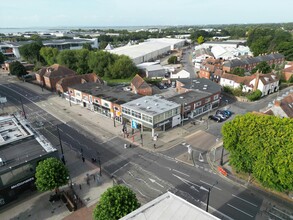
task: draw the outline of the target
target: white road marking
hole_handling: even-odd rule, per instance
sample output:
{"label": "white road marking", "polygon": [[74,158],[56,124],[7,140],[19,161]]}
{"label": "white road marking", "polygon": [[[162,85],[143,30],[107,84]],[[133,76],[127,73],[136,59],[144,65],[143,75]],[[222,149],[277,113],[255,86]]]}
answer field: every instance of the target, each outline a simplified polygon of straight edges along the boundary
{"label": "white road marking", "polygon": [[129,162],[127,163],[121,167],[119,168],[111,174],[111,176],[115,174],[117,172],[122,169],[129,164]]}
{"label": "white road marking", "polygon": [[280,210],[275,207],[272,208],[283,214],[289,217],[290,218],[291,218],[293,217],[289,215],[281,210]]}
{"label": "white road marking", "polygon": [[183,175],[190,177],[190,175],[184,173],[175,169],[171,169],[174,171]]}
{"label": "white road marking", "polygon": [[269,212],[269,214],[279,219],[284,220],[286,219],[281,218],[281,217],[276,215],[276,214]]}
{"label": "white road marking", "polygon": [[[171,174],[176,177],[189,186],[198,186],[196,187],[200,188],[200,186],[196,184],[191,182],[191,181],[185,179],[174,174]],[[200,191],[194,188],[191,188],[197,191],[198,192]]]}
{"label": "white road marking", "polygon": [[253,206],[257,207],[257,205],[246,200],[233,194],[232,195],[232,196],[241,200]]}
{"label": "white road marking", "polygon": [[221,191],[223,190],[219,188],[215,186],[214,186],[213,185],[201,180],[199,181],[209,186],[213,186],[214,189],[215,188],[219,190]]}
{"label": "white road marking", "polygon": [[227,204],[227,205],[236,210],[243,213],[244,214],[245,214],[250,217],[253,218],[253,216],[238,208],[231,205],[232,204]]}
{"label": "white road marking", "polygon": [[149,178],[149,180],[153,183],[154,183],[163,188],[164,188],[164,186],[156,182],[156,180]]}

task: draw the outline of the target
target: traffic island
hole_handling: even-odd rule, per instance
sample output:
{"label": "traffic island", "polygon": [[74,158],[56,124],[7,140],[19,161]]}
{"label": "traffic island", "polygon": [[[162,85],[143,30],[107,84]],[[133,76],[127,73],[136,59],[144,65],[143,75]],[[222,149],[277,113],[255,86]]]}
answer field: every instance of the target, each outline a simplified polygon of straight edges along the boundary
{"label": "traffic island", "polygon": [[189,165],[194,166],[194,165],[191,154],[190,155],[187,151],[186,153],[184,153],[175,158],[175,160],[176,160]]}

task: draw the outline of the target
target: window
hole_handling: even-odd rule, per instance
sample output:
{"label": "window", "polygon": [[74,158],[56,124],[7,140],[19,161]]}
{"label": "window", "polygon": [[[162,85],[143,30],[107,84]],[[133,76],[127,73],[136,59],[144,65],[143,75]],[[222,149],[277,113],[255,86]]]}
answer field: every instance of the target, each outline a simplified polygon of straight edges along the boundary
{"label": "window", "polygon": [[165,112],[165,118],[169,118],[172,117],[172,110],[168,110],[170,111]]}
{"label": "window", "polygon": [[196,103],[195,104],[195,108],[201,106],[201,101],[200,101]]}
{"label": "window", "polygon": [[141,119],[141,113],[137,112],[132,110],[131,113],[131,114],[133,117]]}
{"label": "window", "polygon": [[205,99],[205,103],[209,103],[211,100],[211,98],[209,97]]}
{"label": "window", "polygon": [[218,94],[214,96],[214,100],[216,100],[220,97],[219,96]]}
{"label": "window", "polygon": [[144,120],[144,121],[152,123],[152,117],[142,114],[142,120]]}
{"label": "window", "polygon": [[130,109],[123,107],[122,108],[122,112],[126,114],[130,115]]}

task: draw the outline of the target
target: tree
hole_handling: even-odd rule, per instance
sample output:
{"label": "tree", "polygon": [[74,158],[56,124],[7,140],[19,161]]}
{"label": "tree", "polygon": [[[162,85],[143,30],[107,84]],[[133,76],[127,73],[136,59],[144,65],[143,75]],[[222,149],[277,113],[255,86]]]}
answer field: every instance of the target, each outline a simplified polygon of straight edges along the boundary
{"label": "tree", "polygon": [[86,50],[92,51],[93,49],[90,43],[86,43],[82,45],[82,49],[88,49]]}
{"label": "tree", "polygon": [[272,70],[272,69],[267,62],[263,61],[257,64],[255,69],[264,74],[270,73]]}
{"label": "tree", "polygon": [[293,166],[292,162],[293,154],[292,140],[293,136],[292,131],[293,127],[293,123],[292,119],[286,118],[281,118],[273,116],[259,115],[251,113],[247,113],[247,114],[235,117],[232,121],[225,123],[222,129],[224,147],[230,152],[229,163],[238,171],[246,172],[253,175],[262,185],[279,191],[293,191]]}
{"label": "tree", "polygon": [[36,181],[37,190],[42,191],[55,190],[56,193],[60,192],[59,191],[59,187],[64,185],[68,183],[69,172],[68,170],[61,161],[56,158],[49,158],[45,160],[40,162],[39,163],[36,169],[36,175],[35,173]]}
{"label": "tree", "polygon": [[255,101],[261,98],[262,94],[263,93],[259,90],[257,90],[255,91],[250,94],[246,96],[248,100],[253,101]]}
{"label": "tree", "polygon": [[63,65],[67,67],[72,70],[77,71],[77,66],[78,60],[76,54],[78,53],[74,50],[62,50],[64,51],[60,51],[57,57],[57,60],[58,64]]}
{"label": "tree", "polygon": [[22,76],[27,74],[27,72],[24,66],[18,61],[15,61],[11,63],[10,64],[9,66],[10,74],[17,76],[19,79]]}
{"label": "tree", "polygon": [[168,58],[168,64],[176,64],[178,61],[177,56],[172,56]]}
{"label": "tree", "polygon": [[94,210],[93,214],[93,218],[97,220],[117,220],[123,217],[133,211],[137,209],[140,205],[136,197],[135,193],[128,188],[124,186],[120,185],[116,185],[116,186],[110,188],[100,196],[102,197]]}
{"label": "tree", "polygon": [[95,73],[99,76],[102,77],[106,75],[109,71],[109,69],[110,65],[114,63],[118,58],[118,55],[112,54],[108,52],[103,51],[99,51],[95,52],[91,51],[89,55],[88,62],[89,68]]}
{"label": "tree", "polygon": [[137,67],[135,65],[131,59],[127,56],[122,55],[118,57],[118,58],[109,68],[110,71],[106,74],[106,76],[112,79],[123,79],[128,78],[135,75],[138,71]]}
{"label": "tree", "polygon": [[85,74],[90,72],[90,69],[88,64],[89,54],[90,53],[88,49],[83,49],[79,50],[76,50],[77,66],[77,73],[81,74]]}
{"label": "tree", "polygon": [[40,54],[48,65],[52,65],[56,63],[57,63],[57,57],[59,52],[57,48],[46,47],[42,47],[40,50]]}
{"label": "tree", "polygon": [[243,68],[237,67],[234,69],[233,69],[231,73],[235,75],[242,76],[244,76],[245,70]]}
{"label": "tree", "polygon": [[0,64],[3,64],[5,60],[5,57],[3,53],[1,51],[0,54]]}
{"label": "tree", "polygon": [[205,42],[205,40],[203,36],[199,36],[197,39],[198,44],[201,44]]}
{"label": "tree", "polygon": [[36,63],[34,62],[40,61],[40,50],[43,46],[41,42],[35,42],[28,44],[24,45],[19,48],[20,55],[27,61],[31,63]]}

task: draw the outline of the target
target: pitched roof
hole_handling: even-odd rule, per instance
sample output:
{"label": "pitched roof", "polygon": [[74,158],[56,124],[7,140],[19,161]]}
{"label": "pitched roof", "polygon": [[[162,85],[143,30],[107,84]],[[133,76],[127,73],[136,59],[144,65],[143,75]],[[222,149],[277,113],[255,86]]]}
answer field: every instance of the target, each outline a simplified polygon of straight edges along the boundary
{"label": "pitched roof", "polygon": [[70,85],[71,86],[88,82],[97,82],[103,84],[103,80],[98,77],[95,73],[91,73],[89,74],[79,75],[75,75],[63,78],[58,81],[56,85],[58,85],[62,87],[64,91],[67,91],[67,89]]}
{"label": "pitched roof", "polygon": [[72,75],[76,75],[76,72],[64,66],[62,66],[58,64],[54,64],[51,66],[42,68],[42,71],[41,69],[40,73],[43,73],[44,70],[43,69],[45,69],[44,77],[52,78],[68,76]]}
{"label": "pitched roof", "polygon": [[293,118],[293,94],[291,93],[289,94],[281,100],[281,104],[280,106],[285,113],[289,118]]}
{"label": "pitched roof", "polygon": [[259,78],[262,82],[264,85],[270,84],[271,83],[279,81],[279,77],[276,75],[272,73],[267,73],[269,74],[260,74],[260,78]]}
{"label": "pitched roof", "polygon": [[147,88],[150,87],[143,79],[144,78],[140,77],[137,73],[133,79],[132,78],[131,84],[137,89]]}

